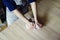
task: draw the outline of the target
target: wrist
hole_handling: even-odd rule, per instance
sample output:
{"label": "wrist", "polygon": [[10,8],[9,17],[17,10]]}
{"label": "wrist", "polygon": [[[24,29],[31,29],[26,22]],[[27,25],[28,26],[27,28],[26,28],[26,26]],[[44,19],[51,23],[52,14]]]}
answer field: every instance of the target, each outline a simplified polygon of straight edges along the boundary
{"label": "wrist", "polygon": [[37,18],[33,18],[35,19],[35,22],[37,22]]}

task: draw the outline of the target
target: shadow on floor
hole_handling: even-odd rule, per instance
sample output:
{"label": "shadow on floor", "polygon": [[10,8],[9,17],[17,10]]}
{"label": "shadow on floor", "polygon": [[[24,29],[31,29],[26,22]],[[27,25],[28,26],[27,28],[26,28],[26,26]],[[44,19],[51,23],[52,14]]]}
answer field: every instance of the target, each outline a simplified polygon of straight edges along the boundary
{"label": "shadow on floor", "polygon": [[45,17],[40,17],[38,16],[37,18],[39,23],[42,24],[42,28],[44,25],[45,27],[48,21],[48,13],[47,13],[43,16]]}
{"label": "shadow on floor", "polygon": [[[42,23],[42,26],[46,26],[49,21],[49,17],[48,19],[49,15],[49,12],[53,5],[52,6],[53,3],[48,4],[44,4],[44,5],[41,3],[37,5],[38,15],[38,21],[41,25]],[[42,17],[39,15],[43,14],[43,17]],[[41,9],[40,10],[40,8],[41,8]]]}

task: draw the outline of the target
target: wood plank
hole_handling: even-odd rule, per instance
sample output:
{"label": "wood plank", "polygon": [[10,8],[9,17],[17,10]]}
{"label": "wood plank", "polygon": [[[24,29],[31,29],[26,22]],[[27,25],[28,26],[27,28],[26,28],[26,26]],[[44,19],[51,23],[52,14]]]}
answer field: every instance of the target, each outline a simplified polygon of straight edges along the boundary
{"label": "wood plank", "polygon": [[[60,6],[58,6],[54,4],[58,4],[59,5],[59,2],[53,1],[52,0],[50,1],[50,0],[44,0],[40,2],[40,3],[37,5],[38,6],[38,14],[40,17],[44,17],[45,14],[47,16],[47,22],[46,25],[44,25],[44,27],[38,30],[26,30],[26,28],[25,28],[25,23],[23,22],[19,19],[14,23],[12,25],[5,29],[4,31],[0,32],[0,40],[60,40],[60,15],[59,15],[60,14],[60,9],[59,9]],[[46,14],[47,14],[47,15]]]}

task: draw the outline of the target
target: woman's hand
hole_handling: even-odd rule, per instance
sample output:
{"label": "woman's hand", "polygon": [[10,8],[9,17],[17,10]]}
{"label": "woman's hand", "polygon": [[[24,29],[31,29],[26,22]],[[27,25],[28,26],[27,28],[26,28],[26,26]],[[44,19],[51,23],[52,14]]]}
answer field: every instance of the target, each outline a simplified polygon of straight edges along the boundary
{"label": "woman's hand", "polygon": [[26,25],[26,29],[35,29],[35,24],[31,22],[27,24]]}
{"label": "woman's hand", "polygon": [[38,29],[36,26],[38,26],[40,29],[42,26],[43,25],[39,23],[37,19],[35,19],[35,28]]}

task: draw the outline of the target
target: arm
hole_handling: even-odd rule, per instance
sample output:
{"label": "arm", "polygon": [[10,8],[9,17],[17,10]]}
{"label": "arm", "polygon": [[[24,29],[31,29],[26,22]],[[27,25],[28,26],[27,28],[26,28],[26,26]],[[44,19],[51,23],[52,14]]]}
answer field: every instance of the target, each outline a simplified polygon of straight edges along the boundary
{"label": "arm", "polygon": [[27,24],[31,24],[30,23],[20,12],[16,9],[11,12],[15,12],[13,13],[18,17],[24,22]]}
{"label": "arm", "polygon": [[34,17],[36,23],[37,21],[37,11],[36,6],[36,2],[31,2],[33,3],[30,3],[32,10]]}
{"label": "arm", "polygon": [[32,10],[35,21],[36,24],[37,22],[37,11],[36,6],[36,2],[35,1],[37,0],[28,0],[29,4],[30,3]]}
{"label": "arm", "polygon": [[36,2],[31,2],[33,3],[30,3],[32,10],[34,16],[35,22],[35,26],[38,25],[41,27],[43,25],[39,23],[37,19],[37,13]]}
{"label": "arm", "polygon": [[8,7],[10,11],[14,12],[14,14],[27,24],[29,24],[29,21],[17,10],[17,7],[14,1],[12,0],[3,0],[4,5]]}

